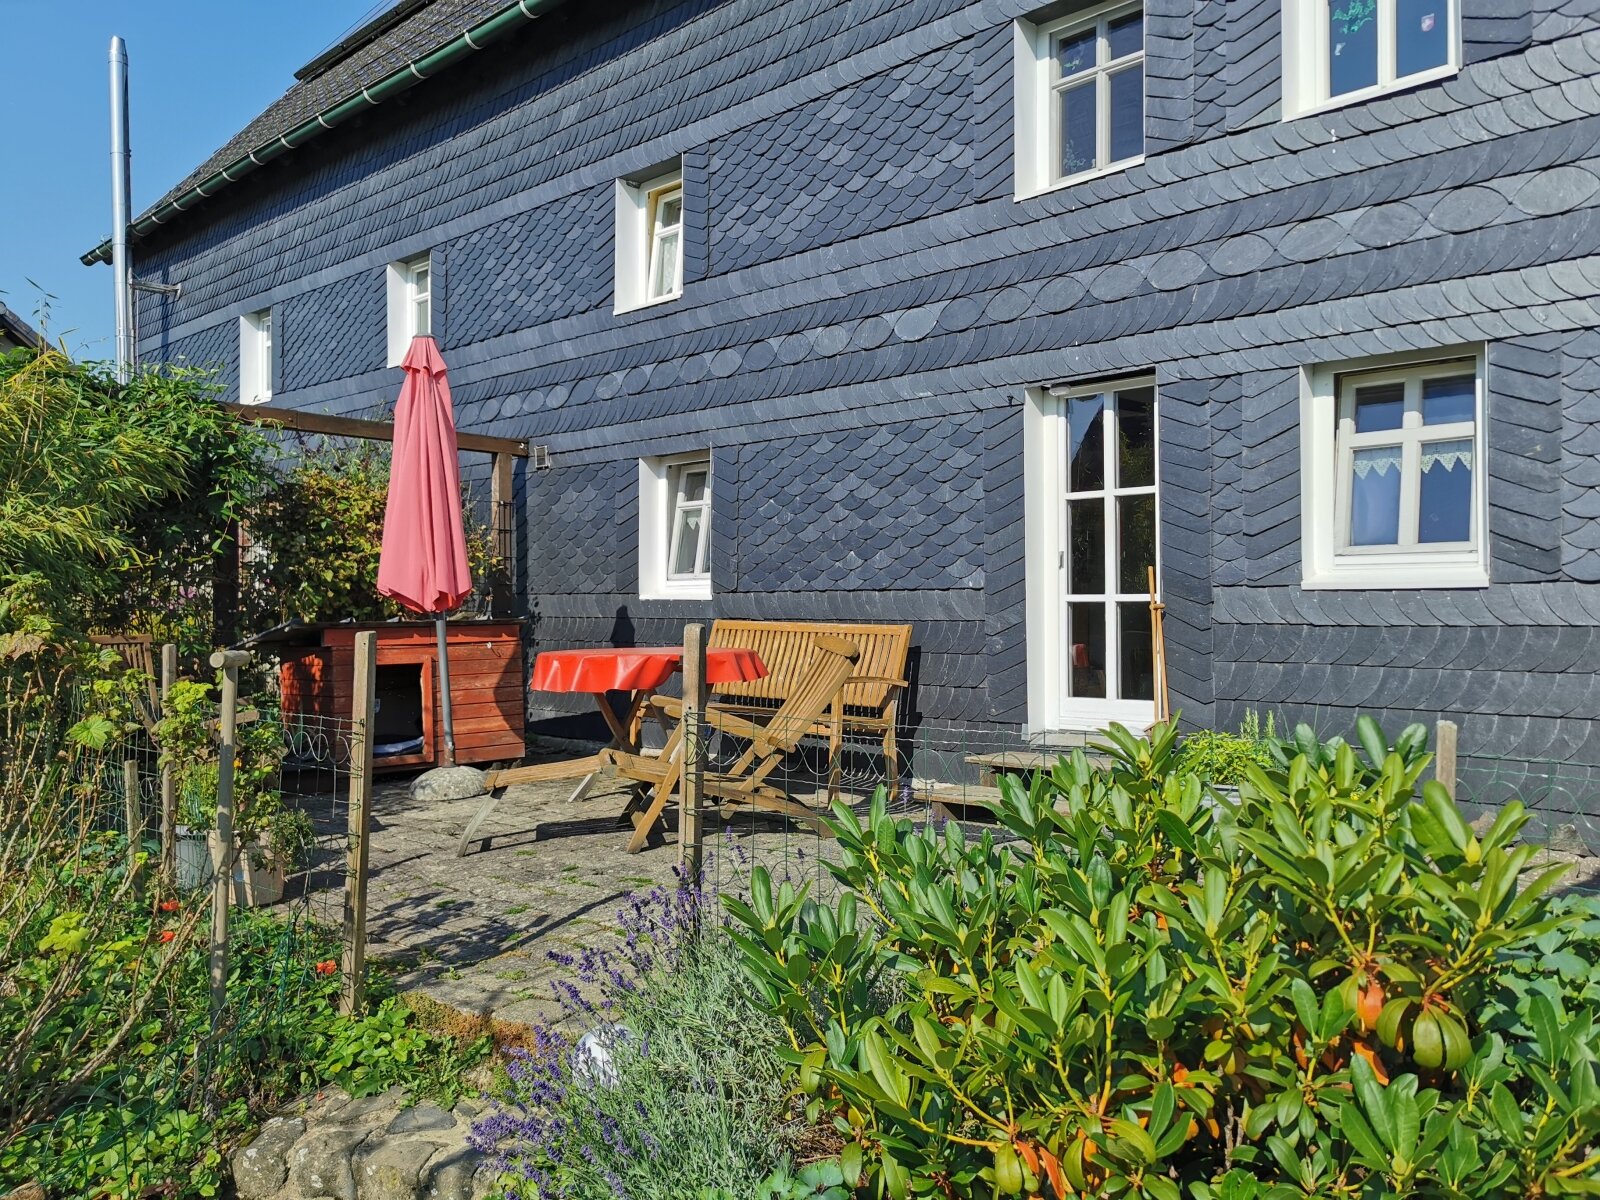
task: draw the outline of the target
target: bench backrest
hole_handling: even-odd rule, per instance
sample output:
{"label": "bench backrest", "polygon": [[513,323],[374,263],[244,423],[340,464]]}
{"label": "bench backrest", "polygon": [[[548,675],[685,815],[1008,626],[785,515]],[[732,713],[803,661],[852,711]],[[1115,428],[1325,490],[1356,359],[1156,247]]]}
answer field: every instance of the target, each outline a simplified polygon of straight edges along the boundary
{"label": "bench backrest", "polygon": [[905,679],[912,634],[911,624],[804,622],[721,619],[714,621],[708,641],[708,648],[737,647],[755,650],[769,671],[761,680],[719,684],[713,689],[721,697],[776,703],[786,701],[803,680],[817,655],[818,637],[842,638],[855,646],[858,652],[851,680],[842,689],[845,708],[865,708],[879,713],[897,690],[892,683],[870,681]]}
{"label": "bench backrest", "polygon": [[788,753],[793,751],[824,715],[859,660],[859,649],[846,639],[824,634],[814,640],[808,667],[755,741],[753,749],[757,757],[776,749]]}

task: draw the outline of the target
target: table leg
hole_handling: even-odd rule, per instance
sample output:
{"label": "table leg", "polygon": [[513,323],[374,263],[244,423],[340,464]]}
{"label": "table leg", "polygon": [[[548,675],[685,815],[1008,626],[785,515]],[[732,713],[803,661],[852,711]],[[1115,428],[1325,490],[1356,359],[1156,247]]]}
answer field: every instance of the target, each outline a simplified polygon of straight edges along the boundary
{"label": "table leg", "polygon": [[[606,693],[596,694],[596,703],[614,737],[609,748],[631,753],[638,752],[640,729],[650,693],[640,691],[633,693],[626,717],[620,720],[607,701]],[[568,803],[578,802],[586,796],[598,778],[600,772],[594,772],[583,778],[568,799]]]}

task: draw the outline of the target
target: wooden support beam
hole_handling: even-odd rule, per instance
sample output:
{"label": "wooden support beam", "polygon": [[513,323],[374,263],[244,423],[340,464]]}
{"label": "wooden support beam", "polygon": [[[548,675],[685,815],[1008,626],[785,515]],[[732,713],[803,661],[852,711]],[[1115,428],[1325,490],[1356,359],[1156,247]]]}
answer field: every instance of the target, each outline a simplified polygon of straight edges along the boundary
{"label": "wooden support beam", "polygon": [[340,1010],[346,1018],[358,1015],[364,1006],[365,965],[370,833],[373,797],[374,734],[376,707],[377,633],[370,631],[356,633],[354,652],[354,678],[350,733],[349,800],[347,818],[347,862],[343,927],[342,982]]}
{"label": "wooden support beam", "polygon": [[[260,425],[270,425],[306,433],[368,440],[393,441],[394,429],[392,422],[383,422],[260,405],[225,403],[221,407],[241,419]],[[457,443],[460,450],[525,457],[530,456],[526,440],[504,438],[457,432]]]}
{"label": "wooden support beam", "polygon": [[501,452],[494,455],[491,479],[491,526],[495,540],[494,547],[498,562],[491,581],[491,609],[495,616],[511,615],[515,604],[515,584],[516,580],[513,457],[507,453]]}

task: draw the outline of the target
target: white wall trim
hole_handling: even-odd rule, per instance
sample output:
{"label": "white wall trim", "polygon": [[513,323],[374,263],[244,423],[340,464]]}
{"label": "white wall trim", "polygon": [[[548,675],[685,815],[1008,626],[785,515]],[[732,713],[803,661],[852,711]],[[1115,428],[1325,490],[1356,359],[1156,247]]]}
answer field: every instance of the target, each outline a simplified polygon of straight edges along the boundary
{"label": "white wall trim", "polygon": [[[666,164],[652,169],[649,178],[623,178],[615,181],[614,261],[614,313],[619,314],[678,299],[682,291],[653,299],[648,298],[649,228],[648,198],[653,191],[682,180],[681,160],[676,164]],[[679,248],[680,260],[683,250],[681,234]]]}
{"label": "white wall trim", "polygon": [[239,402],[245,404],[262,404],[270,402],[274,388],[272,354],[268,337],[263,328],[264,320],[270,323],[272,310],[268,308],[244,314],[238,318],[239,345]]}

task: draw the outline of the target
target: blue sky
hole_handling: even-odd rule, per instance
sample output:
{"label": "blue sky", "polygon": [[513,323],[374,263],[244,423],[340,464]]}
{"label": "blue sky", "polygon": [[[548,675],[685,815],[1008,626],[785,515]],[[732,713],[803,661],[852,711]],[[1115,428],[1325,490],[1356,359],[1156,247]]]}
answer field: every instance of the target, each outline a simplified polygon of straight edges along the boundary
{"label": "blue sky", "polygon": [[41,301],[29,278],[53,295],[48,331],[82,358],[111,358],[113,351],[113,301],[109,267],[83,267],[78,257],[111,233],[107,55],[110,36],[118,33],[129,43],[133,208],[139,213],[231,137],[293,82],[293,72],[381,6],[373,0],[46,0],[0,0],[0,37],[7,49],[0,102],[6,113],[7,145],[0,173],[0,300],[32,322]]}

